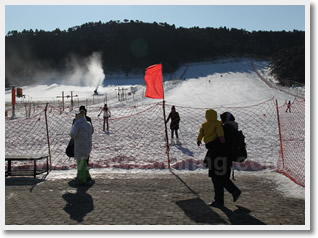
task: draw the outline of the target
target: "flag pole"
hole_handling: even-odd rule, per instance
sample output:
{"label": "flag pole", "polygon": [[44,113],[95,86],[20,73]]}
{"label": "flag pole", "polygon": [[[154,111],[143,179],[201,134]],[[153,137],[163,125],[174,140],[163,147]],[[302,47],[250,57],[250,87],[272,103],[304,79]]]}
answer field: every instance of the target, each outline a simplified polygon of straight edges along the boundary
{"label": "flag pole", "polygon": [[[162,75],[162,81],[163,97],[163,104],[162,102],[163,108],[163,113],[165,129],[165,134],[166,148],[166,152],[168,160],[168,167],[170,170],[170,162],[169,149],[170,151],[169,144],[167,128],[166,118],[165,107],[165,102],[164,91],[163,74]],[[161,64],[162,66],[162,63]]]}

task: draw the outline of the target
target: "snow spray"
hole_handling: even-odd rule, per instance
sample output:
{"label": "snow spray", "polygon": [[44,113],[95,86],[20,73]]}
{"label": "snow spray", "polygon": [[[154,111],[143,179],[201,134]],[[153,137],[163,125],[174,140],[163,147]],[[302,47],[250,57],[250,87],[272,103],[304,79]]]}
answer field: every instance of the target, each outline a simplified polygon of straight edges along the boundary
{"label": "snow spray", "polygon": [[65,83],[74,85],[79,86],[84,86],[95,87],[97,92],[98,87],[104,82],[105,76],[102,65],[102,54],[98,52],[95,52],[86,59],[80,59],[74,56],[71,57],[68,63],[68,67],[70,71],[66,77]]}

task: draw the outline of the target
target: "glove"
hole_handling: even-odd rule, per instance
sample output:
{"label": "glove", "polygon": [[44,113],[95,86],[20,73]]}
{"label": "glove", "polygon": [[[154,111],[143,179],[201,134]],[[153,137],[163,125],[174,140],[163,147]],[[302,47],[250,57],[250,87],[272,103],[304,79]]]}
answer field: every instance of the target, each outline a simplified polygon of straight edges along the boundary
{"label": "glove", "polygon": [[197,145],[200,146],[201,145],[201,141],[197,141]]}

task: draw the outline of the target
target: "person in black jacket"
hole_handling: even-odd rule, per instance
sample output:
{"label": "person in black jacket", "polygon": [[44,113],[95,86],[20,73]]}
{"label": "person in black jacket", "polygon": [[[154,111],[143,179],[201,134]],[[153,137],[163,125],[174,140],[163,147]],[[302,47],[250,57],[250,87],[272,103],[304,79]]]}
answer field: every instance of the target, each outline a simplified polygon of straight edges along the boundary
{"label": "person in black jacket", "polygon": [[287,105],[287,108],[285,112],[289,111],[291,114],[291,102],[290,99]]}
{"label": "person in black jacket", "polygon": [[[84,107],[83,105],[79,107],[79,111],[85,111],[85,117],[88,122],[91,123],[92,128],[93,128],[92,121],[90,117],[88,116],[87,115],[87,108],[86,110],[85,105]],[[73,124],[74,124],[76,120],[74,118],[73,120]]]}
{"label": "person in black jacket", "polygon": [[233,202],[237,201],[241,193],[240,189],[230,180],[231,168],[234,155],[234,150],[233,150],[235,134],[238,129],[238,125],[235,121],[234,117],[230,112],[226,112],[220,115],[223,125],[222,125],[224,133],[225,143],[218,145],[220,146],[219,151],[219,155],[221,159],[217,160],[217,164],[214,165],[214,169],[212,179],[214,185],[215,191],[215,202],[209,205],[216,207],[220,207],[224,205],[224,188],[231,193],[233,198]]}
{"label": "person in black jacket", "polygon": [[171,144],[174,144],[174,139],[173,141],[174,136],[174,132],[176,136],[176,143],[179,144],[180,144],[179,137],[178,138],[178,133],[180,118],[179,113],[176,111],[175,106],[172,106],[171,108],[171,112],[170,112],[166,121],[167,124],[170,118],[171,120],[170,126],[171,132]]}

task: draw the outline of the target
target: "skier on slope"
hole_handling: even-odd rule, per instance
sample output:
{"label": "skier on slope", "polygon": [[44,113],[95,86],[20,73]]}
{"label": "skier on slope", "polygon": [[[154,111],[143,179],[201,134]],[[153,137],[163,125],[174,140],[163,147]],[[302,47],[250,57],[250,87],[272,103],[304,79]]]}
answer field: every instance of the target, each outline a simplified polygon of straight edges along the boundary
{"label": "skier on slope", "polygon": [[287,105],[287,108],[285,112],[289,111],[291,114],[291,102],[290,99]]}
{"label": "skier on slope", "polygon": [[171,108],[171,112],[170,112],[168,117],[165,123],[168,123],[169,119],[171,119],[170,127],[171,131],[171,143],[172,145],[175,144],[174,139],[174,132],[176,136],[176,143],[179,144],[180,144],[179,138],[178,135],[178,131],[179,127],[180,117],[178,111],[177,113],[174,104]]}
{"label": "skier on slope", "polygon": [[105,123],[107,126],[107,131],[109,131],[109,125],[108,120],[111,116],[111,113],[107,105],[108,104],[104,104],[104,106],[101,110],[98,116],[100,116],[100,115],[103,111],[103,119],[104,117],[103,126],[103,131],[105,131]]}

